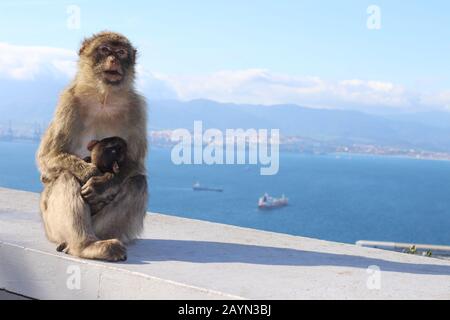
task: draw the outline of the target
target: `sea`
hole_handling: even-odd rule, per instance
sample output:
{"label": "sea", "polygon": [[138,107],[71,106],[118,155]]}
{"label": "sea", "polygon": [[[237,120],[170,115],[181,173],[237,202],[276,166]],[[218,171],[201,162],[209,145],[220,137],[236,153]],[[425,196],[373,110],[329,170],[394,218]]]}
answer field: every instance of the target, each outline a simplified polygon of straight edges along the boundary
{"label": "sea", "polygon": [[[280,152],[280,165],[278,174],[271,176],[261,176],[259,165],[176,165],[171,162],[170,149],[151,148],[147,159],[149,190],[148,211],[288,234],[341,242],[354,243],[358,240],[371,240],[450,245],[450,162],[379,156],[349,155],[314,155],[284,152]],[[35,154],[39,143],[27,141],[0,141],[0,186],[36,192],[43,190],[35,162]],[[289,206],[264,212],[257,208],[258,198],[266,193],[277,197],[283,194],[289,198]],[[201,185],[216,188],[222,188],[224,192],[193,191],[192,184],[198,181]]]}

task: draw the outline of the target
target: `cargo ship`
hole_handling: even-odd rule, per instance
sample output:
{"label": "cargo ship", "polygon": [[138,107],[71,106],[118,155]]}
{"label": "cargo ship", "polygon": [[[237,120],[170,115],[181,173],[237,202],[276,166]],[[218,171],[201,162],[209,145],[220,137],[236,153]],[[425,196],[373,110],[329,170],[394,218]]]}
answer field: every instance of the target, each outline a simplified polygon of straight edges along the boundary
{"label": "cargo ship", "polygon": [[223,192],[223,189],[219,188],[213,188],[209,187],[201,186],[199,182],[197,182],[193,184],[192,189],[195,191],[208,191],[219,192]]}
{"label": "cargo ship", "polygon": [[284,194],[279,198],[275,198],[270,196],[266,193],[261,197],[259,199],[258,204],[258,208],[261,209],[273,209],[283,207],[288,205],[288,199]]}

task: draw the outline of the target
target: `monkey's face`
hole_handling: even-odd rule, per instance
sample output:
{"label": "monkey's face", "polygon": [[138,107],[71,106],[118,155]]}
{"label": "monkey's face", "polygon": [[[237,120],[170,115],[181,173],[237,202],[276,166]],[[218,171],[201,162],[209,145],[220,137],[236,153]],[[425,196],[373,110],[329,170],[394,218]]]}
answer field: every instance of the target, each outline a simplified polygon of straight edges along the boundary
{"label": "monkey's face", "polygon": [[115,86],[125,83],[134,77],[134,68],[136,56],[136,51],[127,38],[119,34],[110,32],[103,32],[92,37],[84,41],[79,53],[82,62],[82,66],[87,67],[93,72],[94,77],[105,84]]}
{"label": "monkey's face", "polygon": [[128,47],[120,43],[108,42],[99,45],[95,50],[94,57],[95,62],[94,66],[97,76],[104,82],[111,85],[119,85],[125,77],[131,65],[130,52]]}

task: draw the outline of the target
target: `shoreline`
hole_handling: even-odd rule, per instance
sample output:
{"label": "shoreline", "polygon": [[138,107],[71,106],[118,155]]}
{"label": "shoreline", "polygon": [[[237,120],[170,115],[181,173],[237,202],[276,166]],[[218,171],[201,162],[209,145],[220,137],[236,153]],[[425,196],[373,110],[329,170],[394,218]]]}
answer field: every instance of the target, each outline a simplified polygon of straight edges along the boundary
{"label": "shoreline", "polygon": [[[381,158],[385,157],[388,158],[393,158],[406,159],[428,161],[439,161],[450,162],[450,153],[440,153],[448,158],[444,158],[436,156],[431,156],[437,152],[422,150],[418,150],[418,152],[429,153],[431,157],[423,157],[417,155],[397,154],[363,153],[365,152],[344,152],[340,151],[330,152],[303,152],[290,149],[284,149],[280,143],[280,153],[284,153],[304,155],[317,156],[325,156],[329,155],[334,156],[363,156]],[[20,138],[7,140],[5,139],[0,139],[0,143],[26,143],[39,145],[40,141],[35,139]],[[150,148],[170,150],[174,146],[170,145],[165,145],[157,144],[152,146],[149,142]]]}

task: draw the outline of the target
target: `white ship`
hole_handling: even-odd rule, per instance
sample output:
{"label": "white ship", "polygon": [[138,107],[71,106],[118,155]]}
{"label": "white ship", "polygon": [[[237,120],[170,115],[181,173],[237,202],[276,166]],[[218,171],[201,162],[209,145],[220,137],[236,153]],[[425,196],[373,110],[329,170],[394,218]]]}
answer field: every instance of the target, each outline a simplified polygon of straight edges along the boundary
{"label": "white ship", "polygon": [[261,197],[259,199],[258,204],[258,208],[261,209],[273,209],[283,207],[288,205],[288,199],[284,194],[279,198],[275,198],[270,196],[266,193]]}

